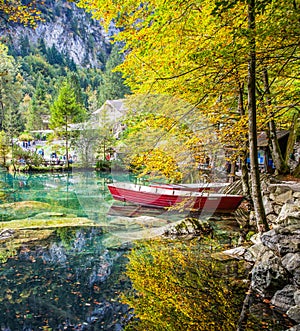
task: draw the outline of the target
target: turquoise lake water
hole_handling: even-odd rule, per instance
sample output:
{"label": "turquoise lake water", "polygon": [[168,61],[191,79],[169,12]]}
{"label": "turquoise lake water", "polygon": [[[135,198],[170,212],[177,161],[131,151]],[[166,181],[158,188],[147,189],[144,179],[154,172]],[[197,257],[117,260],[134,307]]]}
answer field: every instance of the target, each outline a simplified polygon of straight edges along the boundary
{"label": "turquoise lake water", "polygon": [[[109,211],[114,202],[107,188],[106,184],[114,179],[132,181],[131,176],[126,174],[114,174],[114,178],[109,174],[100,174],[92,171],[82,172],[38,174],[26,174],[22,173],[12,174],[2,171],[0,175],[0,207],[1,233],[5,238],[8,226],[7,221],[28,219],[33,221],[37,219],[50,220],[63,217],[90,219],[96,226],[87,226],[59,227],[44,233],[42,229],[35,229],[30,232],[21,230],[18,235],[7,233],[12,236],[5,240],[0,236],[1,257],[0,274],[0,329],[13,331],[22,330],[117,330],[128,316],[128,308],[120,303],[118,297],[127,280],[123,274],[125,261],[120,245],[146,230],[143,224],[131,224],[126,217],[110,215]],[[23,243],[15,250],[14,243],[16,238]],[[153,226],[163,225],[159,222]]]}
{"label": "turquoise lake water", "polygon": [[[120,301],[120,295],[125,289],[130,287],[130,283],[124,273],[126,264],[126,245],[124,250],[121,245],[132,239],[148,236],[153,230],[177,220],[185,216],[161,211],[150,216],[154,218],[149,222],[149,216],[141,215],[138,222],[132,222],[130,218],[111,213],[111,207],[115,204],[105,184],[114,180],[135,181],[131,174],[100,174],[92,171],[82,172],[38,174],[10,174],[1,170],[0,175],[0,253],[1,262],[0,267],[0,330],[11,331],[62,330],[93,330],[120,331],[132,315],[132,311]],[[6,231],[10,220],[51,220],[62,217],[73,219],[88,219],[94,222],[94,226],[78,226],[41,229],[22,230],[17,233]],[[257,327],[251,330],[260,330],[260,321],[267,319],[264,330],[280,331],[286,329],[285,320],[262,305],[254,318],[258,320]],[[15,240],[19,241],[16,249]],[[261,312],[263,316],[257,317]]]}

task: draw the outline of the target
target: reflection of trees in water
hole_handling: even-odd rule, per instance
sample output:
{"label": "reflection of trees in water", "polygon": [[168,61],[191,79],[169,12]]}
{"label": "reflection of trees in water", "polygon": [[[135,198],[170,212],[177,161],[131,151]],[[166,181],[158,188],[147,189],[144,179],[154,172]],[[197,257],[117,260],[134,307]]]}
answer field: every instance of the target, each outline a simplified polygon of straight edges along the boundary
{"label": "reflection of trees in water", "polygon": [[48,203],[53,207],[52,211],[56,211],[60,212],[62,208],[66,208],[65,213],[74,214],[78,216],[87,216],[95,220],[102,219],[107,212],[112,198],[107,188],[107,182],[112,180],[111,174],[101,174],[90,171],[74,171],[70,173],[24,174],[10,174],[6,172],[0,172],[0,186],[1,192],[0,199],[0,203],[7,203],[19,201],[35,201]]}
{"label": "reflection of trees in water", "polygon": [[[19,201],[36,201],[50,203],[53,207],[53,211],[57,211],[61,208],[69,209],[70,213],[74,213],[78,216],[86,216],[81,204],[77,196],[76,189],[84,179],[85,175],[85,172],[73,174],[66,173],[62,174],[48,173],[50,174],[12,174],[5,172],[0,172],[0,189],[1,187],[0,203],[7,203]],[[84,185],[84,193],[89,196],[89,190],[97,184],[97,179],[93,173],[89,171],[90,181]],[[101,192],[97,191],[98,195],[101,196]]]}
{"label": "reflection of trees in water", "polygon": [[95,229],[81,229],[73,232],[67,229],[59,231],[59,236],[55,236],[51,242],[42,242],[34,246],[24,246],[16,257],[3,264],[0,270],[0,280],[1,284],[0,291],[0,326],[8,325],[12,331],[21,330],[24,324],[31,327],[35,330],[43,326],[46,321],[53,329],[68,319],[73,323],[83,323],[101,301],[109,300],[112,293],[105,293],[106,283],[111,281],[108,278],[112,270],[112,262],[120,256],[107,251],[101,244],[101,230]]}

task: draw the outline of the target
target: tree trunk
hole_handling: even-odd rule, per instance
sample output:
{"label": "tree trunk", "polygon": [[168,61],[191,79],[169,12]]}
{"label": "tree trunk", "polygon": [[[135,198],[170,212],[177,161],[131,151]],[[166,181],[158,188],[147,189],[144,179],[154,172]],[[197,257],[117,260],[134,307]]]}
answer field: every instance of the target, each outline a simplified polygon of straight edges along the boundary
{"label": "tree trunk", "polygon": [[105,138],[104,136],[103,145],[103,160],[106,160],[106,143]]}
{"label": "tree trunk", "polygon": [[248,104],[249,122],[248,120],[249,128],[249,143],[250,161],[250,165],[252,188],[252,196],[258,231],[263,232],[269,230],[262,199],[260,180],[258,164],[257,141],[256,109],[256,60],[255,29],[255,0],[248,0],[248,26],[250,38],[249,43],[250,49],[249,53],[248,76]]}
{"label": "tree trunk", "polygon": [[273,161],[275,168],[275,174],[277,175],[282,174],[286,174],[290,172],[290,170],[287,164],[284,159],[278,142],[276,130],[276,124],[275,122],[272,118],[269,123],[269,129],[270,149]]}
{"label": "tree trunk", "polygon": [[65,128],[66,136],[66,142],[65,146],[66,152],[66,158],[67,170],[69,167],[69,160],[68,145],[68,122],[66,118],[66,124]]}
{"label": "tree trunk", "polygon": [[247,156],[245,152],[244,155],[240,155],[241,174],[241,179],[243,191],[243,195],[245,196],[247,200],[251,200],[251,195],[249,183],[249,175],[248,171],[249,171],[247,163]]}
{"label": "tree trunk", "polygon": [[299,111],[300,110],[296,109],[296,113],[294,114],[291,126],[289,132],[290,130],[290,132],[287,144],[287,148],[285,158],[285,162],[288,163],[290,158],[290,156],[293,152],[295,142],[297,137],[297,133],[299,125],[298,123],[299,121]]}
{"label": "tree trunk", "polygon": [[[241,165],[241,174],[242,172],[241,179],[243,191],[243,194],[246,198],[247,200],[251,200],[251,196],[249,182],[249,176],[247,162],[247,156],[248,144],[246,141],[245,145],[246,145],[244,149],[242,151],[240,155]],[[245,115],[244,103],[243,96],[244,88],[244,84],[243,84],[239,86],[238,107],[239,113],[241,117]]]}
{"label": "tree trunk", "polygon": [[231,161],[231,170],[229,174],[229,182],[232,183],[235,181],[236,164],[236,161]]}
{"label": "tree trunk", "polygon": [[2,97],[0,92],[0,131],[4,130],[3,129],[4,112],[4,106],[2,100],[1,102]]}
{"label": "tree trunk", "polygon": [[237,325],[237,330],[235,331],[245,331],[247,328],[247,323],[249,315],[249,310],[251,306],[253,299],[253,292],[251,286],[252,285],[250,285],[243,303],[242,309]]}
{"label": "tree trunk", "polygon": [[[283,157],[278,141],[276,131],[276,124],[273,117],[273,113],[272,111],[271,118],[271,119],[268,124],[269,128],[269,134],[268,132],[269,142],[272,157],[275,167],[276,174],[284,174],[289,173],[289,168]],[[271,107],[270,90],[270,89],[268,77],[268,72],[266,68],[263,71],[264,84],[265,94],[266,104]]]}

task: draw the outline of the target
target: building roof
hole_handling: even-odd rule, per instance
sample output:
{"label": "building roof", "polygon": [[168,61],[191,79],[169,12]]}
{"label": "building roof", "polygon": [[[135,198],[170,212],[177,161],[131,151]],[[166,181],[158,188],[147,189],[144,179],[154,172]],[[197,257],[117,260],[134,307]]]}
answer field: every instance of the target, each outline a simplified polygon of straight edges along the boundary
{"label": "building roof", "polygon": [[108,110],[111,112],[118,114],[122,117],[125,113],[127,109],[124,104],[125,99],[119,99],[117,100],[108,100],[98,109],[94,112],[93,113],[92,115],[96,115],[101,114],[105,109],[106,111]]}
{"label": "building roof", "polygon": [[[261,131],[263,132],[259,132],[257,136],[257,143],[258,147],[267,147],[268,145],[268,139],[267,135],[265,131]],[[285,137],[289,134],[289,131],[285,130],[278,130],[277,132],[276,130],[277,139],[279,140]]]}

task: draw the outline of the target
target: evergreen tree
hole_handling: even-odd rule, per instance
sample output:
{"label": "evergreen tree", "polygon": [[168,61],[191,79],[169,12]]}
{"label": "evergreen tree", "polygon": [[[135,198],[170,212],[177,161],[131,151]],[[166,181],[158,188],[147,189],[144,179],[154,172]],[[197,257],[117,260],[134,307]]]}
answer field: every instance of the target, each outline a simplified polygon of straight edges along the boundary
{"label": "evergreen tree", "polygon": [[13,138],[18,136],[20,133],[24,131],[25,127],[24,123],[24,119],[21,114],[20,109],[16,107],[11,107],[6,110],[6,111],[4,119],[4,129],[8,136],[11,142],[12,147],[13,145]]}
{"label": "evergreen tree", "polygon": [[110,100],[124,98],[125,95],[130,93],[129,87],[124,84],[124,80],[121,72],[115,72],[114,70],[118,65],[122,63],[123,57],[120,52],[120,48],[116,43],[112,49],[109,59],[106,64],[105,70],[102,77],[103,81],[99,88],[99,104],[103,104],[106,100]]}
{"label": "evergreen tree", "polygon": [[88,100],[88,114],[90,115],[97,110],[99,106],[97,98],[97,91],[91,89],[91,86],[88,86],[87,90],[86,88],[86,92]]}
{"label": "evergreen tree", "polygon": [[18,68],[13,58],[8,55],[8,50],[6,46],[0,44],[0,130],[3,130],[5,126],[5,122],[7,119],[4,114],[11,109],[16,109],[18,106],[21,99],[21,83],[23,78],[18,74]]}
{"label": "evergreen tree", "polygon": [[40,54],[44,56],[45,55],[47,55],[47,50],[44,39],[43,38],[39,38],[38,41],[38,46],[37,46],[40,53]]}
{"label": "evergreen tree", "polygon": [[21,56],[24,57],[30,54],[31,53],[31,49],[28,37],[26,34],[24,38],[24,36],[21,36],[20,41],[20,47],[21,45],[20,50]]}
{"label": "evergreen tree", "polygon": [[70,71],[75,72],[77,71],[77,67],[72,57],[71,59],[68,54],[65,54],[65,62]]}
{"label": "evergreen tree", "polygon": [[54,44],[53,43],[52,47],[48,48],[47,51],[47,58],[48,62],[52,65],[56,64],[60,65],[64,65],[64,62],[62,54],[58,51]]}
{"label": "evergreen tree", "polygon": [[0,131],[0,163],[2,166],[6,166],[6,163],[9,150],[10,144],[9,139],[7,135],[4,131]]}
{"label": "evergreen tree", "polygon": [[79,104],[83,105],[84,103],[84,99],[80,84],[79,78],[78,74],[74,73],[71,73],[68,77],[68,79],[70,86],[75,93],[76,98],[76,102]]}
{"label": "evergreen tree", "polygon": [[70,133],[70,129],[69,125],[73,123],[78,123],[82,122],[85,118],[86,112],[82,105],[76,101],[76,93],[67,80],[62,83],[57,99],[54,102],[50,109],[51,113],[50,123],[50,127],[55,130],[58,135],[62,137],[65,141],[65,148],[66,154],[67,166],[69,166],[69,149]]}
{"label": "evergreen tree", "polygon": [[50,109],[49,100],[49,96],[46,89],[45,82],[40,74],[37,79],[36,87],[29,106],[26,118],[26,128],[29,130],[39,130],[47,128],[45,124],[43,123],[45,118],[50,114],[49,107]]}

